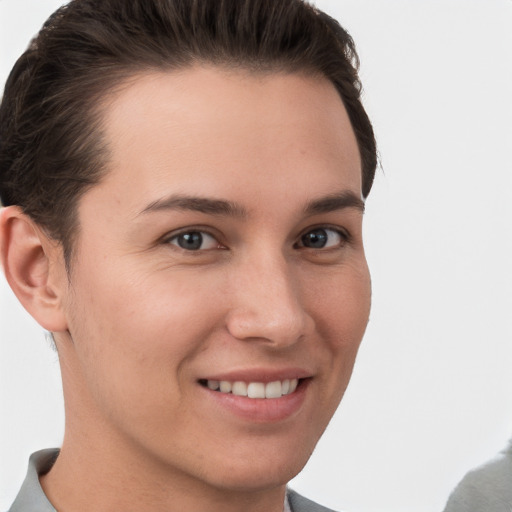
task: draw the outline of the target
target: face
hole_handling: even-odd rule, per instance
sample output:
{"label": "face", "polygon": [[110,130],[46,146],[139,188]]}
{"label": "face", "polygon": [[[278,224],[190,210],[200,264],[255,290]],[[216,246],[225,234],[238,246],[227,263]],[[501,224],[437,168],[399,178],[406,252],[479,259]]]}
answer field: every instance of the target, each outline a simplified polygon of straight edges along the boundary
{"label": "face", "polygon": [[194,484],[223,489],[263,489],[287,482],[302,468],[343,396],[368,319],[370,300],[370,281],[362,244],[361,166],[356,141],[341,100],[329,81],[292,74],[255,75],[199,66],[185,71],[141,76],[127,84],[105,108],[105,136],[112,154],[105,179],[85,194],[79,204],[80,234],[72,267],[71,282],[63,304],[73,343],[59,341],[68,414],[78,419],[68,428],[87,431],[91,446],[107,442],[109,453],[159,467]]}

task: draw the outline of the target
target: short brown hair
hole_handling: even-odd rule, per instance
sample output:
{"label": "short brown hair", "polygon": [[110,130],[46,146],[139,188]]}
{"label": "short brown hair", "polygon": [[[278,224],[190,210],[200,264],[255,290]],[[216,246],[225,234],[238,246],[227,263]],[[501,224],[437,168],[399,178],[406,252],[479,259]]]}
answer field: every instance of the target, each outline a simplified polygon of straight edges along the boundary
{"label": "short brown hair", "polygon": [[77,204],[83,192],[100,181],[108,160],[108,151],[102,138],[100,100],[119,83],[135,74],[155,69],[172,70],[203,62],[257,71],[298,72],[324,76],[335,85],[345,106],[357,139],[362,162],[362,191],[365,198],[371,190],[377,162],[376,147],[372,126],[361,102],[361,86],[358,75],[358,59],[352,38],[334,19],[302,0],[73,0],[52,15],[14,67],[7,81],[0,109],[0,197],[3,205],[18,205],[54,238],[62,243],[68,264],[78,227]]}

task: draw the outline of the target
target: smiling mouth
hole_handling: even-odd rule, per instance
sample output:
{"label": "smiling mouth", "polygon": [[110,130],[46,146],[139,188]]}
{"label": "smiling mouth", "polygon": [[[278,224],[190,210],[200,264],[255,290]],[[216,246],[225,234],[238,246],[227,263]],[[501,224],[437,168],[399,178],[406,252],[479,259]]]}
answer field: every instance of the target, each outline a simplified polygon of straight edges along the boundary
{"label": "smiling mouth", "polygon": [[287,379],[280,381],[276,381],[265,383],[260,382],[226,381],[222,381],[201,379],[199,382],[202,386],[217,392],[255,399],[274,399],[294,393],[303,379]]}

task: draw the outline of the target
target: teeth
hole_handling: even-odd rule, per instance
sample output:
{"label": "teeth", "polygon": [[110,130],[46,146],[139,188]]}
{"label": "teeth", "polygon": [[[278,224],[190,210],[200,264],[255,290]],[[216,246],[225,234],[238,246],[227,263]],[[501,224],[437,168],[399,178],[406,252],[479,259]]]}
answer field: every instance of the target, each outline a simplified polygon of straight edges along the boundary
{"label": "teeth", "polygon": [[248,394],[248,387],[246,383],[244,382],[235,382],[232,387],[232,392],[234,395],[241,396],[247,396]]}
{"label": "teeth", "polygon": [[278,398],[282,396],[282,383],[279,381],[274,381],[276,382],[271,382],[265,385],[265,397],[268,398]]}
{"label": "teeth", "polygon": [[250,398],[265,398],[265,385],[262,383],[249,383],[247,387],[247,391],[249,399]]}
{"label": "teeth", "polygon": [[260,382],[253,382],[247,383],[240,381],[233,382],[225,381],[207,380],[206,385],[210,390],[219,391],[223,393],[231,393],[237,396],[245,396],[251,398],[263,399],[276,398],[293,393],[296,389],[298,385],[298,379],[286,379],[282,381],[275,381],[264,384]]}
{"label": "teeth", "polygon": [[218,390],[220,385],[219,381],[212,380],[208,380],[207,383],[208,388],[212,390]]}
{"label": "teeth", "polygon": [[224,393],[230,393],[232,390],[232,385],[230,382],[226,381],[220,381],[220,391]]}

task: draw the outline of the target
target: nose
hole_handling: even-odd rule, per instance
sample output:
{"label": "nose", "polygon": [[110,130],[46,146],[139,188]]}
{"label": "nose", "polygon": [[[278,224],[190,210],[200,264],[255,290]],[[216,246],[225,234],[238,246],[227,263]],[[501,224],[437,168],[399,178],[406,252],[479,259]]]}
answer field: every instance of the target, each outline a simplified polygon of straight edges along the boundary
{"label": "nose", "polygon": [[266,254],[260,258],[241,264],[231,276],[233,302],[227,318],[227,327],[231,335],[240,340],[258,340],[276,348],[282,348],[290,346],[296,343],[303,337],[310,333],[313,327],[313,320],[306,309],[301,291],[301,283],[297,270],[287,263],[283,255],[273,256]]}

